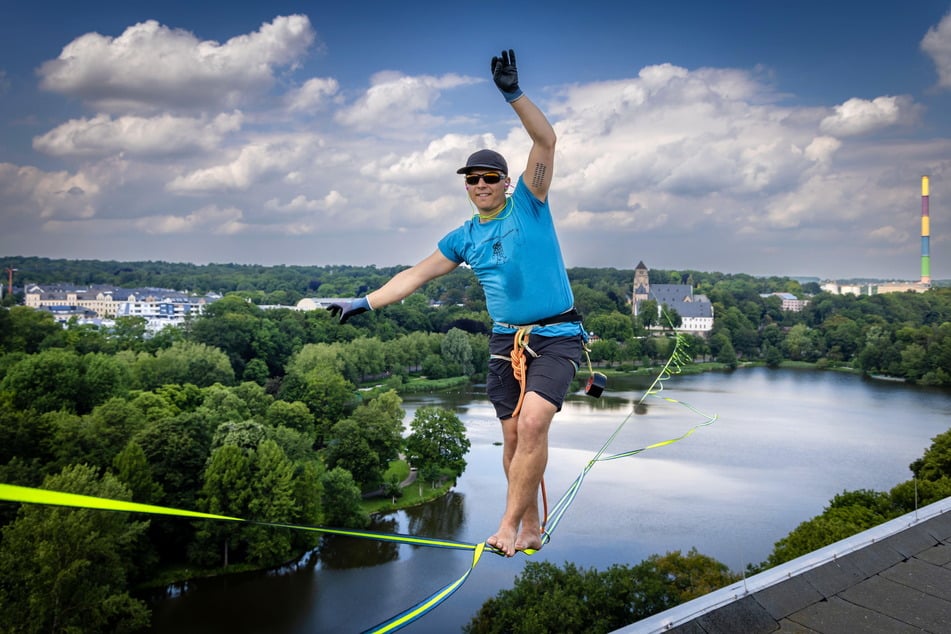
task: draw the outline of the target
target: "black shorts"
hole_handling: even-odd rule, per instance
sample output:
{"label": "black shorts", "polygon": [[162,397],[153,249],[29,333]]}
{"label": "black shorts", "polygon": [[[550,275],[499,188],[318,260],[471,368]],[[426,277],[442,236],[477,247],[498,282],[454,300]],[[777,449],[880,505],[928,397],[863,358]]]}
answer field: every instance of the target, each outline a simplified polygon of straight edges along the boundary
{"label": "black shorts", "polygon": [[[553,404],[559,412],[581,361],[583,346],[581,335],[566,337],[547,337],[531,334],[527,344],[539,357],[525,351],[526,375],[526,393],[535,392]],[[502,355],[504,359],[491,357],[489,361],[486,391],[499,419],[504,420],[511,417],[518,403],[520,392],[520,385],[514,375],[509,355],[514,347],[514,334],[504,334],[492,333],[489,342],[490,355]]]}

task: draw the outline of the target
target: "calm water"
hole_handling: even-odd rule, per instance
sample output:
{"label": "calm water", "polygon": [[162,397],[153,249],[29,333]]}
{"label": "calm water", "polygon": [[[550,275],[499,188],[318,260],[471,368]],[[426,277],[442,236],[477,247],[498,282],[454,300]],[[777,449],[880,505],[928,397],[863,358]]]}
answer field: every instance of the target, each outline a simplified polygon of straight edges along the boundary
{"label": "calm water", "polygon": [[[739,571],[766,558],[776,542],[803,521],[819,514],[837,492],[864,488],[884,491],[912,476],[908,467],[951,422],[951,393],[825,372],[758,369],[672,378],[662,394],[719,419],[681,441],[631,457],[596,464],[585,479],[578,496],[554,532],[552,542],[531,558],[485,556],[467,581],[447,602],[403,632],[459,632],[485,600],[511,585],[528,560],[542,560],[603,569],[614,563],[636,564],[651,554],[695,548]],[[257,574],[193,583],[185,593],[154,606],[154,631],[181,634],[204,632],[255,633],[358,632],[375,625],[422,600],[466,571],[471,553],[332,538],[321,555],[279,574]],[[653,397],[646,399],[646,411],[633,412],[647,385],[611,378],[603,398],[573,397],[554,421],[546,481],[551,505],[561,496],[620,423],[625,423],[607,453],[628,451],[682,435],[705,419],[682,405]],[[472,445],[467,469],[452,494],[429,505],[381,518],[373,528],[476,543],[493,533],[504,506],[505,484],[501,469],[498,422],[480,390],[438,396],[406,397],[407,424],[419,406],[434,404],[453,408],[466,424]]]}

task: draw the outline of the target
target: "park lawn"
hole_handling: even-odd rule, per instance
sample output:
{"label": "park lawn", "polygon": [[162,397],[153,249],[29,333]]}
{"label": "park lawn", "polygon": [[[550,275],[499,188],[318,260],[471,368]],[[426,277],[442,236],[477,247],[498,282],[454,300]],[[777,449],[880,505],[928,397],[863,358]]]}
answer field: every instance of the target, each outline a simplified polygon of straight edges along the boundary
{"label": "park lawn", "polygon": [[[436,483],[436,488],[432,487],[433,482],[425,482],[421,478],[403,489],[403,494],[394,503],[391,497],[378,497],[366,499],[361,502],[361,508],[369,514],[384,513],[411,507],[437,499],[447,493],[455,483],[454,480],[444,480]],[[396,460],[391,462],[389,468],[384,476],[384,481],[388,481],[394,473],[402,483],[410,474],[410,468],[406,460]]]}

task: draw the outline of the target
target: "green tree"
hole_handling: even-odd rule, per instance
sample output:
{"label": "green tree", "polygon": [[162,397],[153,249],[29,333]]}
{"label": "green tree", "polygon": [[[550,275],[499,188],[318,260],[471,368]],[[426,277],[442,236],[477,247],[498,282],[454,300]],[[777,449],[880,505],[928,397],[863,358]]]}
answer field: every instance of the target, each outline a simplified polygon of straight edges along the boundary
{"label": "green tree", "polygon": [[361,405],[349,416],[363,431],[371,450],[376,453],[384,464],[398,458],[399,453],[403,446],[403,419],[406,413],[402,408],[402,400],[394,390],[389,390]]}
{"label": "green tree", "polygon": [[10,352],[23,352],[29,354],[35,354],[46,348],[55,345],[63,340],[63,330],[50,313],[23,306],[15,306],[10,308],[8,312],[9,318],[7,328],[4,332],[5,349]]}
{"label": "green tree", "polygon": [[779,347],[771,345],[765,345],[764,356],[767,366],[771,368],[778,368],[783,360],[782,350]]}
{"label": "green tree", "polygon": [[608,362],[609,365],[620,359],[622,353],[621,348],[616,340],[612,339],[606,340],[602,339],[589,344],[590,353],[590,357],[593,362]]}
{"label": "green tree", "polygon": [[[148,625],[150,614],[147,605],[127,592],[127,573],[132,547],[148,526],[147,522],[133,521],[129,514],[25,504],[18,512],[16,520],[3,528],[0,546],[0,630],[7,632],[134,632]],[[128,489],[109,473],[98,479],[94,468],[78,465],[63,470],[59,475],[48,477],[42,486],[47,489],[127,501],[131,498]]]}
{"label": "green tree", "polygon": [[233,385],[235,375],[227,356],[219,350],[203,344],[184,341],[175,343],[169,348],[157,351],[154,356],[147,353],[140,353],[133,372],[141,389],[152,389],[168,384],[193,384],[200,387],[205,387],[219,383],[225,385]]}
{"label": "green tree", "polygon": [[411,425],[411,433],[406,441],[406,454],[409,462],[421,470],[444,470],[454,478],[462,474],[466,466],[465,456],[470,449],[470,442],[466,436],[465,426],[455,414],[447,409],[435,407],[422,407],[417,410]]}
{"label": "green tree", "polygon": [[768,566],[776,566],[858,533],[881,523],[887,519],[872,509],[858,504],[830,507],[820,515],[802,523],[785,537],[777,542],[767,560]]}
{"label": "green tree", "polygon": [[659,311],[657,302],[654,300],[644,300],[639,303],[637,320],[643,328],[649,330],[653,327],[659,324]]}
{"label": "green tree", "polygon": [[385,366],[384,348],[382,343],[377,337],[360,337],[343,346],[341,356],[344,362],[344,376],[352,382],[358,383],[383,373]]}
{"label": "green tree", "polygon": [[[253,478],[251,484],[251,497],[248,510],[250,518],[259,521],[275,523],[291,523],[296,519],[295,478],[295,468],[275,440],[268,439],[261,442],[253,454]],[[247,527],[248,561],[257,565],[275,565],[287,560],[292,553],[292,529],[252,525]]]}
{"label": "green tree", "polygon": [[716,357],[716,361],[724,364],[734,370],[738,364],[738,359],[731,342],[727,340],[722,347]]}
{"label": "green tree", "polygon": [[140,445],[133,441],[129,441],[113,460],[113,465],[116,478],[127,486],[131,493],[132,501],[147,504],[159,504],[164,494],[162,487],[154,481],[146,456]]}
{"label": "green tree", "polygon": [[265,416],[265,423],[276,428],[281,426],[296,430],[308,436],[313,443],[315,432],[314,417],[305,404],[299,401],[288,402],[283,400],[276,400],[269,406]]}
{"label": "green tree", "polygon": [[928,353],[924,346],[918,343],[911,343],[904,348],[901,352],[901,375],[904,377],[913,381],[917,381],[923,377],[927,372],[929,368],[928,361]]}
{"label": "green tree", "polygon": [[134,316],[121,316],[116,318],[111,334],[119,350],[141,350],[143,347],[143,343],[146,338],[147,326],[147,321],[144,317]]}
{"label": "green tree", "polygon": [[372,449],[364,429],[352,419],[346,419],[333,426],[323,456],[329,469],[342,468],[350,472],[354,480],[363,491],[369,491],[380,485],[383,474],[388,464]]}
{"label": "green tree", "polygon": [[810,361],[815,361],[819,356],[819,351],[816,340],[815,333],[807,326],[803,324],[797,324],[790,329],[786,336],[784,343],[784,347],[787,357],[793,360]]}
{"label": "green tree", "polygon": [[245,402],[251,415],[257,419],[263,419],[269,407],[274,401],[274,397],[266,391],[262,385],[251,381],[245,381],[232,388],[232,392]]}
{"label": "green tree", "polygon": [[633,323],[631,317],[620,313],[616,311],[599,314],[585,318],[585,325],[587,330],[604,340],[621,341],[627,341],[633,337]]}
{"label": "green tree", "polygon": [[472,375],[475,369],[474,366],[471,347],[468,334],[457,328],[451,328],[446,334],[442,341],[441,350],[443,358],[448,364],[452,364],[457,370],[454,374],[468,376]]}
{"label": "green tree", "polygon": [[236,446],[246,450],[254,450],[263,441],[268,438],[273,430],[261,423],[251,420],[221,423],[216,429],[212,441],[212,447],[216,448],[226,445]]}
{"label": "green tree", "polygon": [[87,412],[114,396],[124,396],[129,388],[131,378],[127,366],[117,360],[114,356],[100,353],[88,353],[82,357],[83,377],[82,381],[81,400],[77,406],[77,410],[81,412]]}
{"label": "green tree", "polygon": [[916,478],[920,480],[937,481],[946,477],[951,477],[951,429],[932,438],[932,443],[925,451],[922,457],[911,463],[909,467]]}
{"label": "green tree", "polygon": [[[197,507],[205,512],[234,517],[246,517],[252,495],[251,482],[253,477],[250,453],[246,448],[229,444],[217,448],[211,454],[197,501]],[[196,542],[190,550],[191,558],[199,564],[212,565],[216,562],[215,546],[221,547],[221,565],[226,567],[230,564],[232,548],[238,545],[246,528],[243,524],[231,522],[205,522],[197,523]]]}
{"label": "green tree", "polygon": [[221,351],[227,356],[234,376],[242,376],[248,361],[255,356],[254,343],[257,332],[261,327],[262,309],[236,295],[228,295],[206,307],[202,316],[192,322],[189,327],[190,339],[195,342]]}
{"label": "green tree", "polygon": [[79,403],[83,401],[83,370],[81,357],[72,351],[61,349],[49,349],[24,358],[9,369],[0,383],[0,391],[9,392],[12,396],[14,406],[20,409],[31,409],[41,412],[56,411],[61,409],[72,412],[77,412]]}
{"label": "green tree", "polygon": [[337,467],[326,471],[321,477],[321,482],[324,494],[323,499],[324,520],[328,525],[337,527],[360,528],[366,527],[369,523],[369,516],[361,510],[361,505],[362,498],[360,488],[355,482],[350,472],[345,469]]}
{"label": "green tree", "polygon": [[677,551],[662,556],[654,555],[635,566],[614,565],[604,572],[580,568],[569,562],[561,569],[549,562],[528,562],[512,588],[501,591],[483,605],[463,630],[471,634],[519,632],[559,632],[596,633],[609,632],[737,581],[724,564],[691,550],[686,556]]}
{"label": "green tree", "polygon": [[259,358],[253,358],[246,363],[242,376],[245,381],[251,381],[263,386],[266,384],[270,375],[269,370],[265,361]]}
{"label": "green tree", "polygon": [[211,448],[213,426],[198,412],[184,412],[174,416],[162,418],[148,424],[133,438],[142,448],[151,467],[154,478],[165,490],[164,504],[178,508],[190,509],[195,507],[195,494],[201,489],[202,477]]}
{"label": "green tree", "polygon": [[278,398],[290,402],[299,401],[305,404],[314,417],[316,443],[318,447],[323,446],[331,428],[349,412],[354,401],[354,386],[332,367],[320,366],[301,373],[297,370],[289,371],[281,385]]}
{"label": "green tree", "polygon": [[[53,461],[57,448],[54,438],[56,429],[50,417],[37,415],[36,411],[20,409],[13,402],[13,395],[8,393],[0,393],[0,465],[5,465],[15,458],[28,462],[37,461],[37,467]],[[39,484],[40,480],[33,482],[22,482],[23,485],[34,486]],[[11,484],[11,480],[0,480]]]}

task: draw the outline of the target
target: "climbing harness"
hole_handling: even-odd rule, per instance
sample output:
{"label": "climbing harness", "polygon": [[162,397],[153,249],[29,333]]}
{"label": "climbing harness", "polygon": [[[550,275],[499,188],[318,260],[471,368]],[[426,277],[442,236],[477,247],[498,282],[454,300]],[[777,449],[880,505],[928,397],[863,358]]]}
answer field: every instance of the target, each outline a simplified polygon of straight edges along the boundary
{"label": "climbing harness", "polygon": [[[558,323],[581,322],[583,316],[573,307],[567,311],[531,324],[518,326],[497,322],[504,326],[517,329],[514,335],[513,345],[508,358],[501,355],[491,354],[490,358],[510,360],[513,374],[520,387],[519,397],[511,416],[515,417],[519,414],[525,397],[527,377],[527,363],[526,352],[534,358],[540,357],[529,345],[531,332],[535,328]],[[600,397],[606,384],[606,375],[594,372],[590,358],[589,349],[585,343],[583,349],[587,362],[589,373],[585,389],[586,394],[595,398]],[[545,535],[549,516],[549,509],[544,475],[539,482],[543,508],[541,531]]]}

